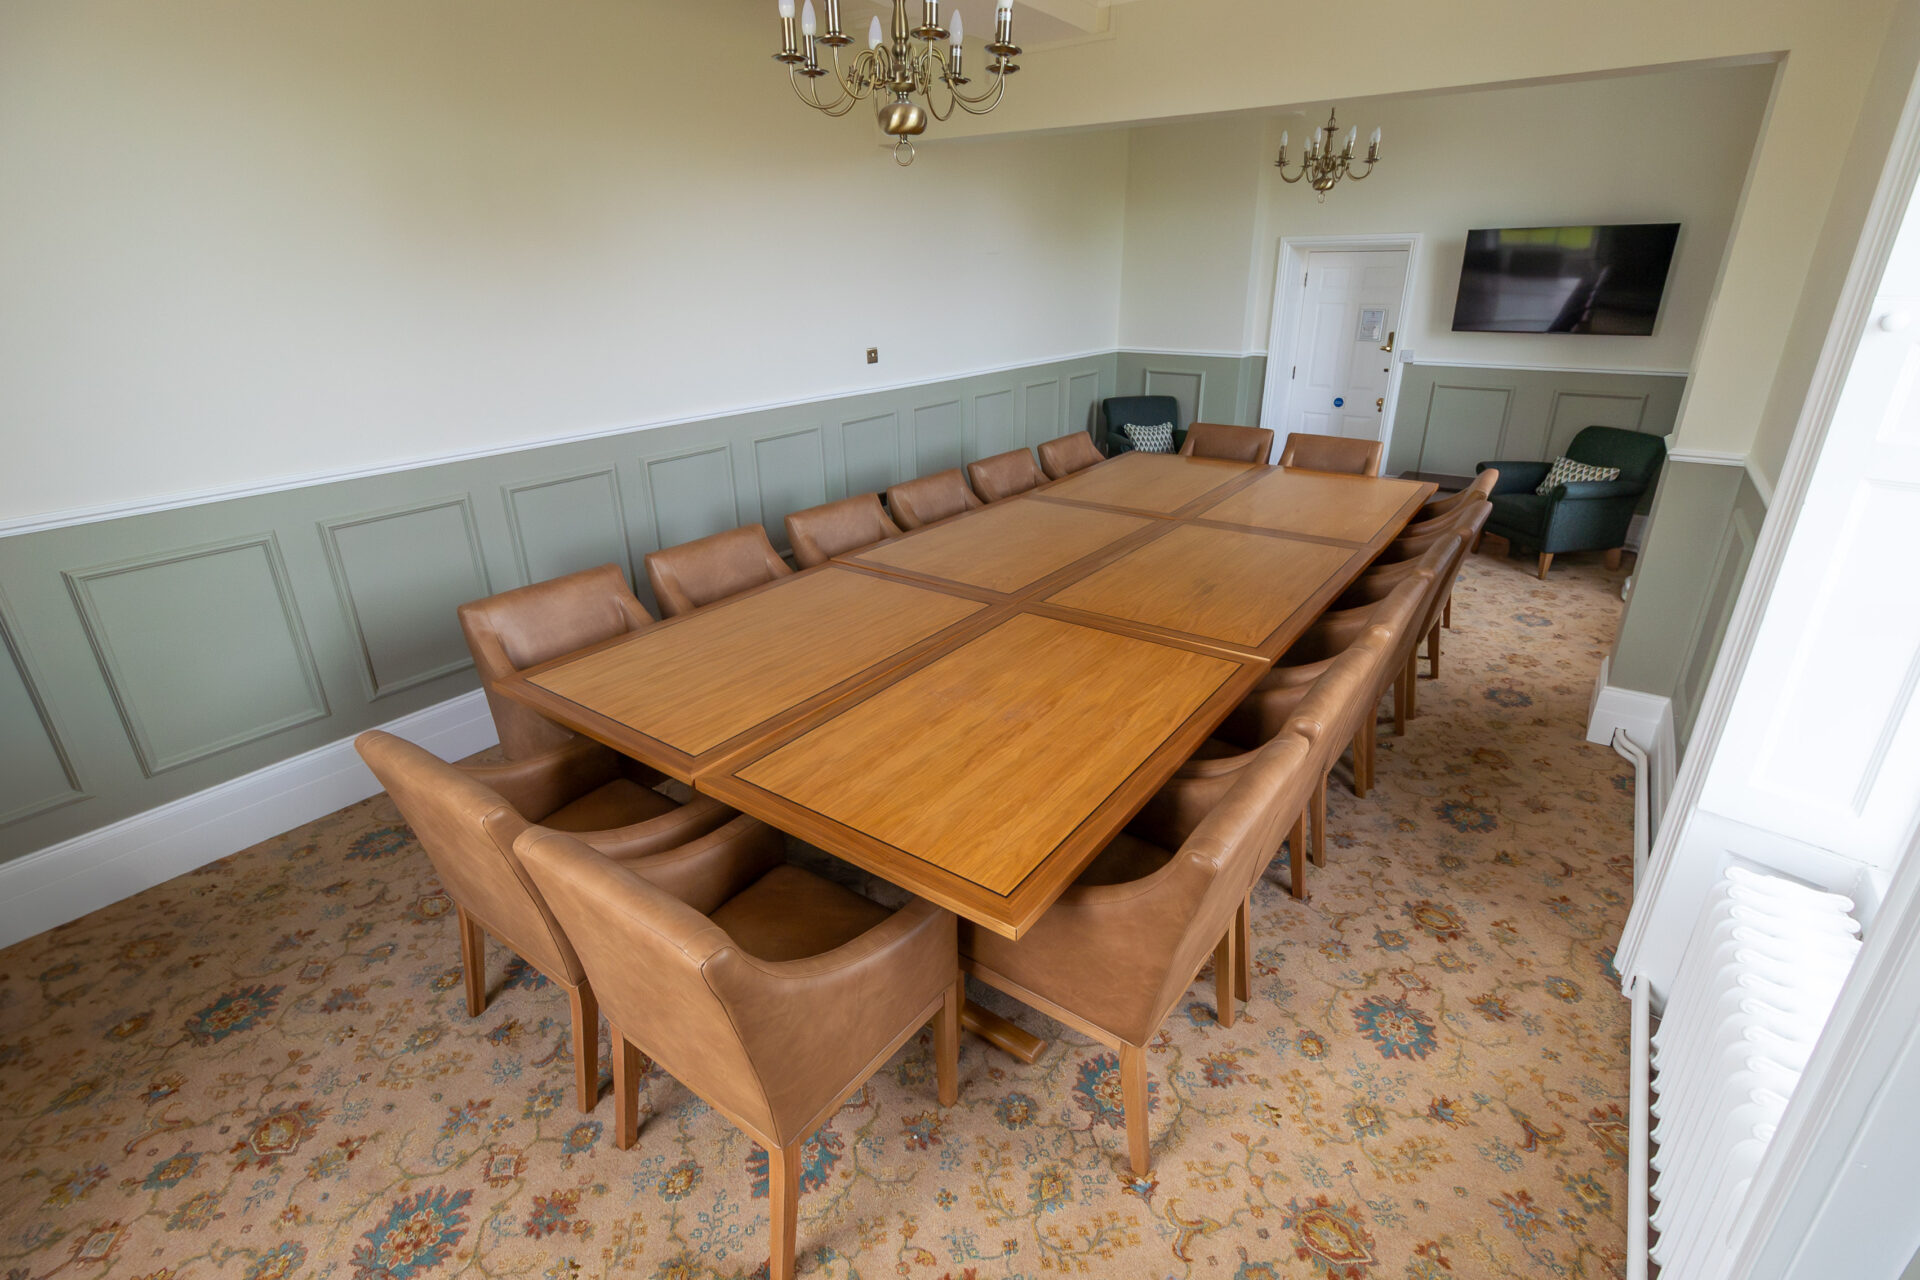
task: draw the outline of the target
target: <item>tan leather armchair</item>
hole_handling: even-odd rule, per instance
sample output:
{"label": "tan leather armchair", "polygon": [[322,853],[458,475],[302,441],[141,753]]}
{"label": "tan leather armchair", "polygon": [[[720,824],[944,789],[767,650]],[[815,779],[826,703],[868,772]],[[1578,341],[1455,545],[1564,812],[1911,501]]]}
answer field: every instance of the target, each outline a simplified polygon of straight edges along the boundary
{"label": "tan leather armchair", "polygon": [[1500,475],[1498,468],[1489,468],[1477,475],[1467,488],[1429,500],[1416,514],[1413,521],[1401,535],[1406,536],[1432,530],[1434,519],[1449,515],[1467,503],[1489,499]]}
{"label": "tan leather armchair", "polygon": [[579,736],[526,707],[498,694],[497,683],[524,670],[599,642],[653,625],[655,620],[630,589],[623,570],[611,563],[459,605],[457,614],[497,728],[500,744],[508,761],[528,760],[581,740]]}
{"label": "tan leather armchair", "polygon": [[[772,1280],[789,1280],[795,1264],[800,1165],[803,1146],[843,1102],[931,1019],[935,1020],[936,1068],[941,1105],[956,1101],[960,986],[954,916],[919,900],[896,913],[795,867],[750,868],[709,884],[700,898],[678,899],[565,834],[534,828],[520,835],[514,848],[575,945],[613,1024],[617,1146],[628,1149],[638,1140],[638,1053],[645,1053],[764,1148],[768,1154]],[[743,817],[771,846],[779,844],[778,832]]]}
{"label": "tan leather armchair", "polygon": [[1280,466],[1322,472],[1368,476],[1379,475],[1385,448],[1381,442],[1303,433],[1289,433],[1280,462]]}
{"label": "tan leather armchair", "polygon": [[1269,429],[1223,424],[1195,422],[1190,428],[1179,451],[1181,455],[1265,464],[1270,458],[1276,434]]}
{"label": "tan leather armchair", "polygon": [[981,499],[990,504],[1019,495],[1046,483],[1046,477],[1036,463],[1032,452],[1024,447],[974,461],[967,466],[966,471],[971,487]]}
{"label": "tan leather armchair", "polygon": [[[1418,571],[1418,567],[1437,554],[1445,558],[1444,581],[1439,586],[1428,623],[1429,678],[1438,679],[1442,624],[1450,626],[1452,594],[1469,549],[1477,544],[1493,511],[1491,503],[1481,501],[1465,503],[1445,518],[1451,526],[1410,541],[1408,545],[1395,544],[1343,595],[1341,603],[1377,596]],[[1405,714],[1410,718],[1417,709],[1417,696],[1410,680]],[[1407,559],[1389,560],[1389,556],[1406,555]],[[1409,548],[1425,548],[1417,553]]]}
{"label": "tan leather armchair", "polygon": [[571,831],[603,853],[649,875],[659,872],[673,893],[742,858],[751,864],[759,853],[713,834],[736,816],[732,810],[705,796],[682,805],[621,775],[617,756],[585,738],[532,760],[492,766],[454,766],[385,731],[368,731],[354,745],[417,836],[456,907],[468,1014],[476,1017],[486,1008],[485,939],[490,933],[569,994],[578,1106],[591,1112],[598,1095],[598,1012],[596,1000],[573,948],[513,852],[513,840],[534,821]]}
{"label": "tan leather armchair", "polygon": [[984,506],[983,502],[974,494],[961,470],[952,469],[892,486],[886,492],[887,507],[896,523],[904,530],[910,531]]}
{"label": "tan leather armchair", "polygon": [[1042,470],[1049,480],[1058,480],[1095,465],[1104,459],[1088,432],[1080,431],[1041,443],[1037,450]]}
{"label": "tan leather armchair", "polygon": [[877,494],[866,493],[792,513],[785,517],[785,526],[796,564],[803,569],[826,563],[835,557],[862,549],[901,534],[902,530],[888,517]]}
{"label": "tan leather armchair", "polygon": [[757,524],[744,526],[658,551],[644,557],[649,581],[664,616],[678,616],[793,573]]}
{"label": "tan leather armchair", "polygon": [[[1472,532],[1464,551],[1469,555],[1477,550],[1484,527],[1494,511],[1483,494],[1469,488],[1454,496],[1462,500],[1453,505],[1446,514],[1411,525],[1385,549],[1363,580],[1388,581],[1396,571],[1403,573],[1411,571],[1406,567],[1421,558],[1440,542],[1459,537],[1462,529],[1471,524]],[[1443,626],[1451,630],[1452,591],[1450,586],[1443,605]],[[1474,507],[1487,507],[1476,514]]]}
{"label": "tan leather armchair", "polygon": [[1117,1049],[1130,1166],[1137,1175],[1149,1171],[1148,1082],[1144,1047],[1185,993],[1211,952],[1216,962],[1216,1011],[1222,1025],[1231,1025],[1247,984],[1245,910],[1251,888],[1311,789],[1310,745],[1302,738],[1282,734],[1239,771],[1234,784],[1174,851],[1125,834],[1112,843],[1019,941],[967,924],[961,924],[962,963],[969,974]]}

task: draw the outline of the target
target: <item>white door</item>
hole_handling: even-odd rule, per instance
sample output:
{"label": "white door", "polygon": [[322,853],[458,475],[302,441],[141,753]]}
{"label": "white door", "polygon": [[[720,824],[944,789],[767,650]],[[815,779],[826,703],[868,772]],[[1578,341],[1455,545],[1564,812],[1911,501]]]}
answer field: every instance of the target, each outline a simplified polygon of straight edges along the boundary
{"label": "white door", "polygon": [[1289,360],[1291,387],[1282,431],[1376,440],[1385,438],[1384,407],[1391,375],[1391,343],[1398,332],[1409,254],[1402,250],[1318,251],[1308,253],[1302,279],[1294,286],[1304,290]]}

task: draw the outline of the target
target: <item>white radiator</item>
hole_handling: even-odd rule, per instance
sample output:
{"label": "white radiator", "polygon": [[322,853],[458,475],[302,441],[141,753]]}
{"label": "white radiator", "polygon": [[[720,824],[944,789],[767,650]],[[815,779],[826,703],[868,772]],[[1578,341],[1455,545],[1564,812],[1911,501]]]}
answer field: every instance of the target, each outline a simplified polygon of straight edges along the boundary
{"label": "white radiator", "polygon": [[1707,1275],[1723,1249],[1729,1228],[1861,945],[1851,900],[1764,872],[1733,866],[1713,888],[1690,938],[1657,1032],[1651,1036],[1652,1126],[1652,1226],[1658,1234],[1649,1254],[1666,1275],[1686,1278]]}

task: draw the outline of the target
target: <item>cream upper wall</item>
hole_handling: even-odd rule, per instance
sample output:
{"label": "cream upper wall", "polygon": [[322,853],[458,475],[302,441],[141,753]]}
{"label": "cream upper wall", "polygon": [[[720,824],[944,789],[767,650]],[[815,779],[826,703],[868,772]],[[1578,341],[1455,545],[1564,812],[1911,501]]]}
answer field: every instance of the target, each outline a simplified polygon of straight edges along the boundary
{"label": "cream upper wall", "polygon": [[[1773,77],[1772,65],[1746,65],[1342,105],[1342,122],[1384,129],[1384,160],[1367,180],[1342,182],[1322,204],[1304,184],[1286,185],[1273,165],[1281,129],[1291,132],[1293,155],[1324,114],[1255,120],[1242,116],[1136,130],[1130,161],[1127,262],[1122,295],[1121,344],[1149,348],[1177,345],[1182,333],[1202,334],[1210,348],[1266,351],[1281,238],[1407,232],[1423,236],[1410,316],[1400,318],[1401,347],[1417,359],[1561,367],[1686,370],[1694,354]],[[1450,327],[1466,232],[1474,227],[1677,221],[1684,225],[1656,332],[1647,338],[1558,335],[1455,334]],[[1207,235],[1184,235],[1181,219],[1163,211],[1149,221],[1136,217],[1143,191],[1162,191],[1165,204],[1184,199]],[[1237,244],[1228,232],[1246,227]]]}
{"label": "cream upper wall", "polygon": [[[0,7],[0,420],[10,464],[0,470],[0,519],[365,467],[940,376],[1115,345],[1127,145],[1122,132],[971,142],[898,170],[860,121],[827,121],[800,107],[767,52],[760,7],[581,0],[559,7],[502,0],[336,1],[310,6],[235,0],[23,0]],[[720,92],[691,78],[694,67],[731,73]]]}

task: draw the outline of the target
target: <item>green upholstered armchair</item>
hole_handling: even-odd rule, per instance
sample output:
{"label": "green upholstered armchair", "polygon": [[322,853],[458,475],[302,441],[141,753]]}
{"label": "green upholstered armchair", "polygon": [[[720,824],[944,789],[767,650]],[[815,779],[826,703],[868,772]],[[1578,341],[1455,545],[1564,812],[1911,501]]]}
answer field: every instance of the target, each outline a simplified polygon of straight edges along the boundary
{"label": "green upholstered armchair", "polygon": [[1592,550],[1609,551],[1609,567],[1615,566],[1638,502],[1657,477],[1667,452],[1662,438],[1645,433],[1601,426],[1590,426],[1578,432],[1564,455],[1578,462],[1621,469],[1617,481],[1563,483],[1543,496],[1535,492],[1552,467],[1544,461],[1494,461],[1478,463],[1477,471],[1498,467],[1499,478],[1491,494],[1492,512],[1484,531],[1507,538],[1512,545],[1538,554],[1540,578],[1545,578],[1555,554]]}
{"label": "green upholstered armchair", "polygon": [[1150,426],[1166,423],[1173,425],[1173,445],[1176,452],[1184,441],[1185,431],[1180,422],[1178,403],[1173,396],[1141,395],[1108,398],[1102,401],[1103,432],[1094,441],[1108,457],[1132,450],[1133,446],[1121,429],[1126,424]]}

